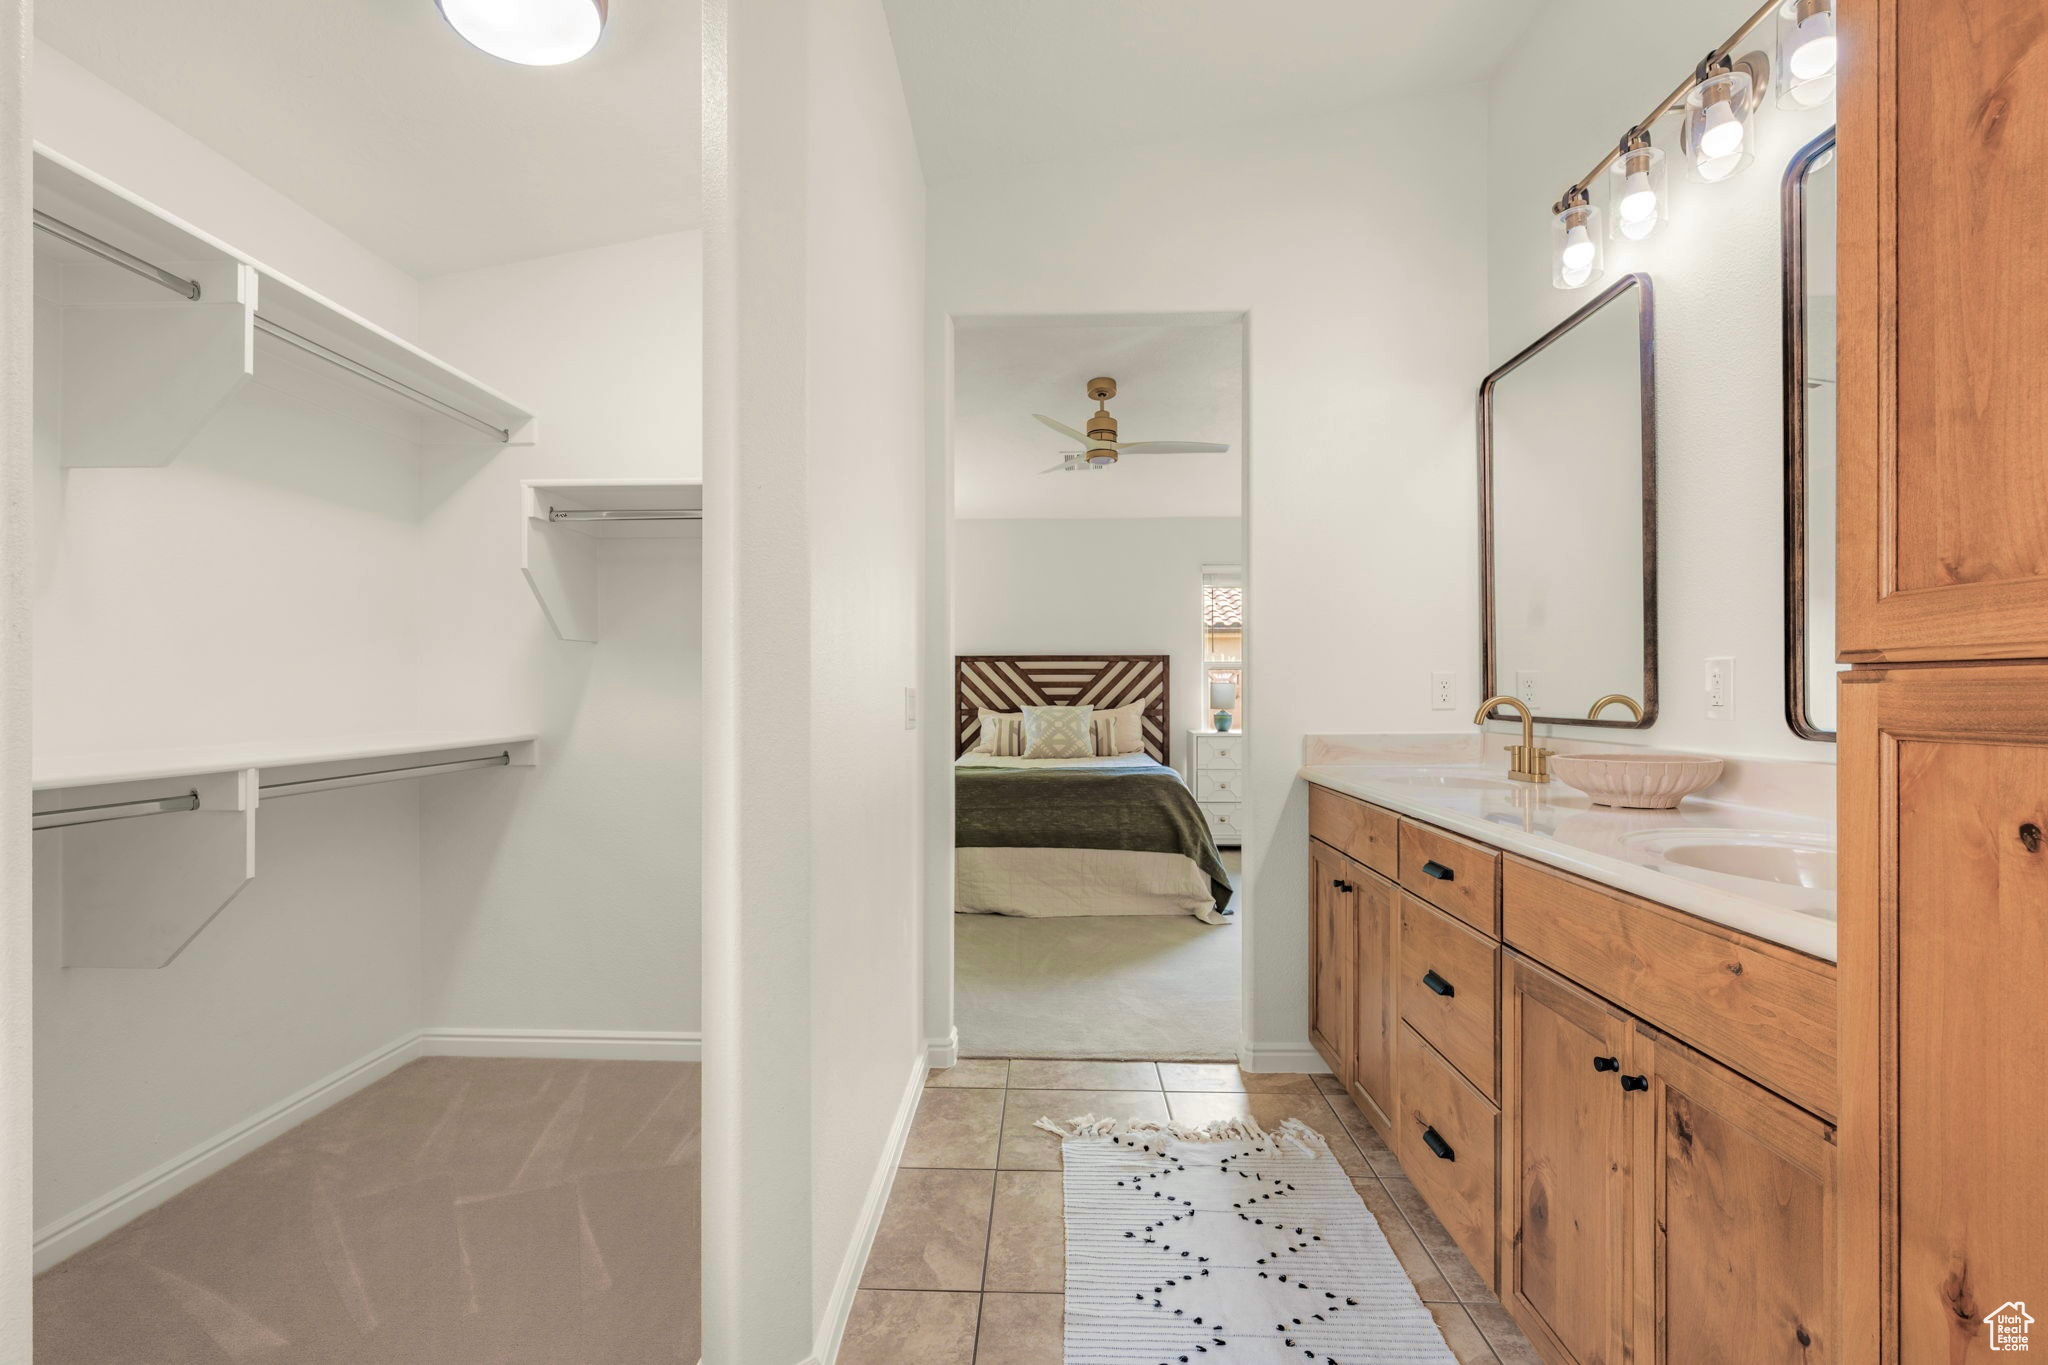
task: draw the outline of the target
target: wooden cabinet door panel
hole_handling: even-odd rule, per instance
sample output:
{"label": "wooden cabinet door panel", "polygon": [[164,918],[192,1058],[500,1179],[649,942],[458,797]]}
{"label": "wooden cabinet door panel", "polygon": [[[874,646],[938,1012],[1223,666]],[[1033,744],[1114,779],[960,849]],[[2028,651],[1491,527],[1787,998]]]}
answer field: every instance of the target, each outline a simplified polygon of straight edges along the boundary
{"label": "wooden cabinet door panel", "polygon": [[2048,180],[2048,17],[2038,0],[1846,0],[1838,6],[1843,62],[1838,143],[1840,373],[1838,642],[1844,658],[1869,661],[2048,656],[2048,480],[2040,475],[2048,433],[2048,272],[2048,222],[2038,188]]}
{"label": "wooden cabinet door panel", "polygon": [[1619,1011],[1512,952],[1504,955],[1503,1015],[1502,1300],[1551,1361],[1590,1365],[1622,1365],[1628,1328],[1626,1291],[1631,1109],[1644,1095],[1622,1089],[1621,1077],[1633,1074],[1633,1020]]}
{"label": "wooden cabinet door panel", "polygon": [[1993,1362],[1983,1316],[2048,1284],[2048,1012],[2041,993],[2048,978],[2048,666],[1899,669],[1858,675],[1842,689],[1841,945],[1844,1040],[1843,1106],[1844,1322],[1857,1337],[1844,1356],[1901,1362]]}
{"label": "wooden cabinet door panel", "polygon": [[1354,969],[1355,896],[1351,890],[1351,866],[1345,858],[1311,841],[1311,961],[1310,1038],[1340,1081],[1348,1083],[1351,1076],[1353,1021],[1352,984]]}
{"label": "wooden cabinet door panel", "polygon": [[1637,1269],[1636,1356],[1663,1365],[1827,1365],[1840,1360],[1835,1255],[1836,1150],[1827,1124],[1675,1041],[1644,1033],[1636,1056],[1653,1083],[1649,1091],[1631,1100],[1646,1105],[1637,1118],[1641,1153],[1634,1167],[1634,1258]]}
{"label": "wooden cabinet door panel", "polygon": [[1353,1084],[1371,1103],[1360,1105],[1385,1134],[1391,1131],[1390,1119],[1394,1111],[1394,1032],[1396,1013],[1393,976],[1397,954],[1398,892],[1391,883],[1369,871],[1354,867],[1356,968],[1354,974],[1355,1025],[1353,1035]]}

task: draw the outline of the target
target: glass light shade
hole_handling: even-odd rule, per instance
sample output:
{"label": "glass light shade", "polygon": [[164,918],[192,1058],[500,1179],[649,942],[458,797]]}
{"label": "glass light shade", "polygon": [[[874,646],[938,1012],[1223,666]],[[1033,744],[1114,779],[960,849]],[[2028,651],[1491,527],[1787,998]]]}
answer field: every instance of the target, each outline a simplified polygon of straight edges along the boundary
{"label": "glass light shade", "polygon": [[1618,240],[1642,240],[1652,235],[1667,218],[1669,201],[1664,154],[1661,149],[1644,144],[1631,147],[1618,158],[1610,170],[1613,177],[1610,200],[1612,236]]}
{"label": "glass light shade", "polygon": [[536,66],[560,65],[586,56],[598,43],[606,21],[608,0],[435,0],[445,20],[466,41],[486,53],[514,63]]}
{"label": "glass light shade", "polygon": [[1599,278],[1603,268],[1600,211],[1581,197],[1554,212],[1552,225],[1553,269],[1552,281],[1555,288],[1567,290],[1580,288]]}
{"label": "glass light shade", "polygon": [[1752,127],[1753,97],[1750,76],[1742,70],[1730,70],[1711,76],[1687,95],[1685,105],[1685,143],[1690,178],[1711,184],[1728,178],[1753,161],[1754,131]]}
{"label": "glass light shade", "polygon": [[1776,13],[1777,59],[1779,75],[1779,107],[1802,109],[1817,107],[1834,95],[1838,52],[1833,0],[1783,0]]}

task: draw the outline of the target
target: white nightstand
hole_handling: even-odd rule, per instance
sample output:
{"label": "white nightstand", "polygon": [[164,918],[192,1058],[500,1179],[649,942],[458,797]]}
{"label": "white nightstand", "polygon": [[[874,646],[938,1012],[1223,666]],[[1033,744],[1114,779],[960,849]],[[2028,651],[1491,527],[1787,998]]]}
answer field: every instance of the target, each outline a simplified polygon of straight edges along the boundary
{"label": "white nightstand", "polygon": [[1223,733],[1205,730],[1188,731],[1189,783],[1207,817],[1212,837],[1219,846],[1241,846],[1242,785],[1245,774],[1245,740],[1242,731]]}

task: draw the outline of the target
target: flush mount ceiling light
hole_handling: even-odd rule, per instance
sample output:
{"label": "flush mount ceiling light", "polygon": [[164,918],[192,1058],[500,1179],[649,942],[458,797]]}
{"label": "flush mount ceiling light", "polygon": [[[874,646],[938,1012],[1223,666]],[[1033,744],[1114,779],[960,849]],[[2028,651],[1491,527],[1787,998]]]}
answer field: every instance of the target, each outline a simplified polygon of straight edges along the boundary
{"label": "flush mount ceiling light", "polygon": [[607,18],[608,0],[435,0],[443,17],[462,38],[481,51],[511,62],[533,66],[554,66],[574,61],[588,54],[600,40]]}
{"label": "flush mount ceiling light", "polygon": [[1552,231],[1553,249],[1553,286],[1567,291],[1583,287],[1599,277],[1602,269],[1600,215],[1583,186],[1573,185],[1554,207]]}

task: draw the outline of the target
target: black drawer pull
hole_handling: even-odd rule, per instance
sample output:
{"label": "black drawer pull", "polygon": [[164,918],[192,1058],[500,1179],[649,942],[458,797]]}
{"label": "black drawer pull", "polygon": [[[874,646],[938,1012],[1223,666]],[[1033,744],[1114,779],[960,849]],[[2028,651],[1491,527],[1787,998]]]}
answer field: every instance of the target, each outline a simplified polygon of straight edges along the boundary
{"label": "black drawer pull", "polygon": [[1626,1092],[1648,1090],[1649,1083],[1645,1075],[1628,1076],[1624,1075],[1620,1079],[1621,1088]]}
{"label": "black drawer pull", "polygon": [[1593,1061],[1593,1069],[1597,1072],[1614,1072],[1619,1070],[1620,1063],[1617,1057],[1595,1057]]}
{"label": "black drawer pull", "polygon": [[1455,873],[1451,868],[1434,860],[1425,861],[1422,870],[1424,874],[1438,880],[1448,882],[1455,880]]}
{"label": "black drawer pull", "polygon": [[1455,1150],[1442,1139],[1432,1125],[1426,1128],[1422,1135],[1425,1143],[1437,1158],[1455,1162]]}
{"label": "black drawer pull", "polygon": [[1348,893],[1354,890],[1353,885],[1343,880],[1332,881],[1333,888],[1342,893]]}
{"label": "black drawer pull", "polygon": [[1432,991],[1442,997],[1449,998],[1455,996],[1455,988],[1433,969],[1426,972],[1422,978],[1422,983]]}

